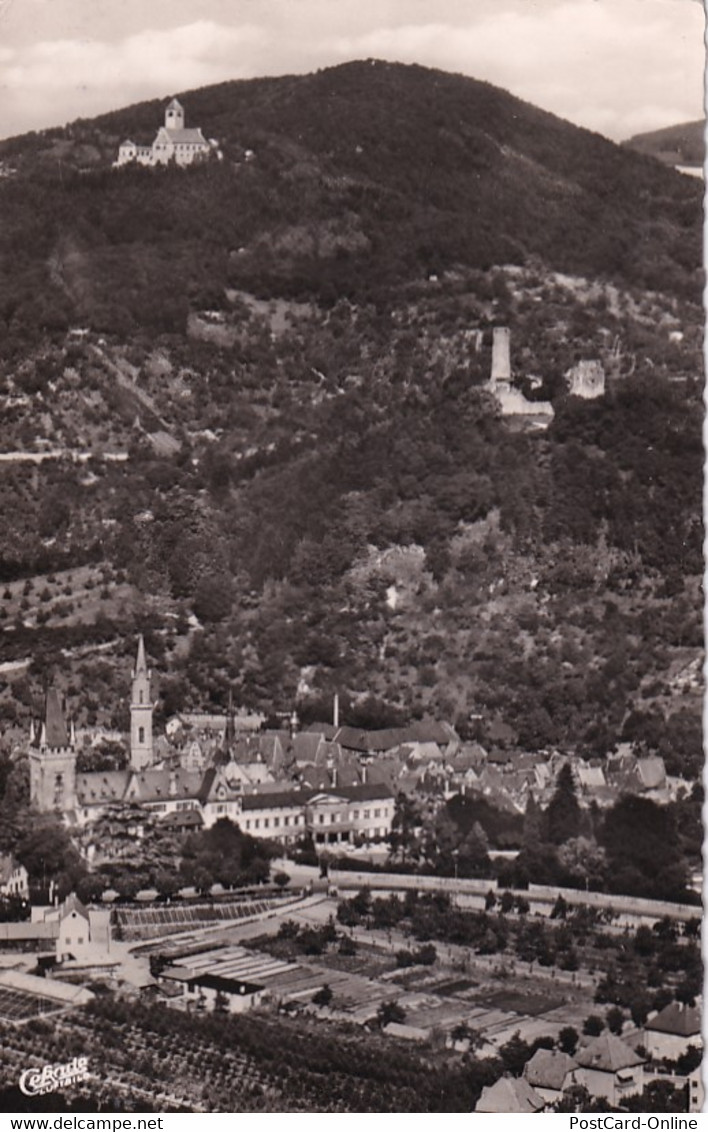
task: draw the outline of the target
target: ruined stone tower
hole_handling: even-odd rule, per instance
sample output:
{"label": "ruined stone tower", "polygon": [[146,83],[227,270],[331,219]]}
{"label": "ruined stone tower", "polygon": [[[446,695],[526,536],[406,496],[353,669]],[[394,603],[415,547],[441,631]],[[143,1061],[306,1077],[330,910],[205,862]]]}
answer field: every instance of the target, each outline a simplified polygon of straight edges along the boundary
{"label": "ruined stone tower", "polygon": [[493,332],[491,381],[492,385],[497,388],[509,388],[511,381],[510,348],[510,330],[506,327],[494,327]]}
{"label": "ruined stone tower", "polygon": [[587,399],[592,399],[602,396],[605,391],[605,372],[600,360],[581,360],[565,374],[571,395]]}

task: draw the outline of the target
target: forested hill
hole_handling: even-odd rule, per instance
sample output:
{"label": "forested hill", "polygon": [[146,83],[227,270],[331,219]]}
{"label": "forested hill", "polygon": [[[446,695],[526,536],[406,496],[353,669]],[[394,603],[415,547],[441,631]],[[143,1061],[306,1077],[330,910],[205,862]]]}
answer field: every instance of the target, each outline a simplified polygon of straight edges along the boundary
{"label": "forested hill", "polygon": [[[522,746],[565,744],[603,755],[621,736],[671,756],[673,769],[695,772],[701,761],[700,704],[692,669],[701,645],[701,186],[652,160],[576,128],[483,83],[416,67],[362,61],[312,75],[226,84],[181,95],[188,122],[218,141],[224,158],[190,169],[111,169],[121,139],[150,142],[163,117],[162,101],[0,144],[0,450],[19,459],[2,465],[0,662],[33,657],[33,667],[0,693],[0,720],[23,720],[53,666],[79,720],[117,721],[136,631],[146,631],[163,710],[227,702],[229,689],[246,705],[320,715],[334,690],[341,692],[346,721],[381,725],[431,713],[469,731],[470,714],[509,723]],[[526,396],[552,400],[556,419],[542,436],[510,427],[483,386],[489,376],[491,327],[511,327],[511,367]],[[607,369],[607,395],[589,403],[568,396],[565,373],[580,360],[596,359]],[[21,462],[27,449],[57,453],[38,468]],[[80,650],[101,644],[101,660],[83,660]]]}
{"label": "forested hill", "polygon": [[153,101],[94,119],[0,143],[0,161],[8,175],[0,181],[0,273],[0,331],[12,339],[16,324],[53,325],[77,319],[101,330],[183,328],[188,311],[228,285],[295,298],[379,295],[391,286],[459,265],[482,269],[537,257],[559,272],[608,277],[622,283],[685,295],[699,293],[701,189],[652,161],[561,120],[485,83],[418,67],[371,61],[347,64],[312,75],[228,83],[180,95],[190,122],[220,143],[225,160],[181,177],[142,170],[110,170],[121,139],[150,142],[163,118],[164,102]]}
{"label": "forested hill", "polygon": [[638,152],[654,156],[668,165],[702,166],[705,158],[705,139],[706,121],[702,119],[697,121],[688,122],[658,130],[636,135],[628,139],[624,145]]}

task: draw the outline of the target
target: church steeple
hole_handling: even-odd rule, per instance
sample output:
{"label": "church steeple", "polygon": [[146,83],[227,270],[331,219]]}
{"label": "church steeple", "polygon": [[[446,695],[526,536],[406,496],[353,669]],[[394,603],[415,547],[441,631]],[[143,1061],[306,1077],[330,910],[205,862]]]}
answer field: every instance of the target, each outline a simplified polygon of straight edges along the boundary
{"label": "church steeple", "polygon": [[73,725],[70,733],[57,687],[50,686],[46,692],[45,707],[38,744],[34,743],[29,749],[30,775],[30,792],[31,804],[42,813],[54,811],[65,814],[75,808],[76,743]]}
{"label": "church steeple", "polygon": [[130,755],[130,761],[132,769],[141,770],[153,762],[153,747],[152,724],[153,707],[150,695],[150,671],[147,666],[143,636],[139,636],[136,663],[132,673]]}

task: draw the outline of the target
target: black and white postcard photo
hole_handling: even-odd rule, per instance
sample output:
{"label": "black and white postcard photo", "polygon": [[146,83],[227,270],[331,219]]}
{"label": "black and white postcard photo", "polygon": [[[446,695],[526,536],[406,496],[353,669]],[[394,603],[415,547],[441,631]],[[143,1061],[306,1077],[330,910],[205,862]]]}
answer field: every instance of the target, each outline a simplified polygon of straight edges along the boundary
{"label": "black and white postcard photo", "polygon": [[459,1114],[447,1132],[485,1114],[566,1114],[565,1128],[699,1129],[702,1109],[704,251],[704,9],[701,0],[92,0],[0,0],[0,1132],[38,1128],[178,1131],[270,1114]]}

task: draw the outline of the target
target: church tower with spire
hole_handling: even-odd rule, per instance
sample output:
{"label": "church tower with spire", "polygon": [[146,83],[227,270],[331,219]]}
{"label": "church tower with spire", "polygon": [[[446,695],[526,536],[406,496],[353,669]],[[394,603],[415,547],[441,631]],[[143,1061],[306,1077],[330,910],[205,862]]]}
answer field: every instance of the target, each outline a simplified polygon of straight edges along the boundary
{"label": "church tower with spire", "polygon": [[38,737],[32,725],[30,736],[29,760],[30,770],[30,800],[33,807],[41,812],[56,812],[65,815],[74,810],[76,805],[76,742],[73,725],[68,729],[58,690],[52,686],[46,692],[44,717]]}
{"label": "church tower with spire", "polygon": [[139,636],[136,664],[132,674],[132,687],[130,713],[131,717],[130,752],[130,765],[132,769],[140,771],[153,763],[153,733],[152,728],[153,706],[150,694],[150,680],[151,674],[147,667],[143,637]]}

